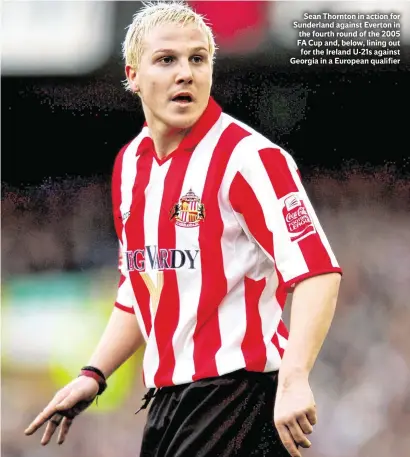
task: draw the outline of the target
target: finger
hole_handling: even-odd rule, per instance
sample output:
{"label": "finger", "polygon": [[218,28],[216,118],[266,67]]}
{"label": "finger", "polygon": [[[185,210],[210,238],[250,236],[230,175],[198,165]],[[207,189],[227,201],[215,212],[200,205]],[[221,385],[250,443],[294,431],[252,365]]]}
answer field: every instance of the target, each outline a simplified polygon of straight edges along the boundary
{"label": "finger", "polygon": [[59,445],[63,444],[71,426],[73,420],[66,417],[64,417],[61,424],[57,440],[57,442]]}
{"label": "finger", "polygon": [[31,435],[35,432],[48,420],[57,412],[56,406],[57,406],[58,401],[59,400],[55,399],[47,405],[45,409],[38,415],[25,431],[26,436],[27,435]]}
{"label": "finger", "polygon": [[283,445],[286,449],[291,457],[302,457],[300,452],[299,452],[295,443],[289,430],[286,426],[282,424],[281,424],[276,425],[276,426],[278,433]]}
{"label": "finger", "polygon": [[60,417],[56,418],[53,417],[53,418],[48,421],[47,424],[45,431],[41,440],[41,444],[43,445],[47,445],[50,441],[55,431],[58,427],[60,423]]}
{"label": "finger", "polygon": [[286,424],[290,432],[295,443],[299,445],[304,448],[309,448],[311,445],[311,443],[304,434],[298,422],[294,419]]}
{"label": "finger", "polygon": [[313,426],[317,423],[317,419],[316,406],[313,407],[308,409],[307,413],[306,411],[306,416],[312,426]]}
{"label": "finger", "polygon": [[302,416],[298,418],[298,423],[302,431],[305,435],[308,435],[312,433],[313,431],[313,427],[306,415],[302,415]]}

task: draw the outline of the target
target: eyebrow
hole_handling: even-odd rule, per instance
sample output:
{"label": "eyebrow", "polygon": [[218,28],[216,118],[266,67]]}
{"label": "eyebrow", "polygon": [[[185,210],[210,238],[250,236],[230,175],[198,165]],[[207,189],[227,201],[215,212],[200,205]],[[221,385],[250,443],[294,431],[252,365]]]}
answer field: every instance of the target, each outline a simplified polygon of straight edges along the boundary
{"label": "eyebrow", "polygon": [[[176,53],[176,51],[172,49],[158,49],[153,52],[153,55],[159,53]],[[206,48],[202,46],[198,46],[200,47],[196,47],[189,50],[192,52],[196,52],[203,51],[209,52],[210,51]]]}

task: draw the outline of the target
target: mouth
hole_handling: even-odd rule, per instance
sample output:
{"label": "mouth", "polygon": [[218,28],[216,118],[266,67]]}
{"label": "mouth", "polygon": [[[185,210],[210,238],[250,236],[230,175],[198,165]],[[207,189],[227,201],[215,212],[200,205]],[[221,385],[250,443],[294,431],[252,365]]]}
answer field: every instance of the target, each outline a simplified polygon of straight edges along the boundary
{"label": "mouth", "polygon": [[193,99],[191,95],[187,94],[181,94],[177,95],[171,99],[174,102],[185,105],[189,104],[193,102]]}

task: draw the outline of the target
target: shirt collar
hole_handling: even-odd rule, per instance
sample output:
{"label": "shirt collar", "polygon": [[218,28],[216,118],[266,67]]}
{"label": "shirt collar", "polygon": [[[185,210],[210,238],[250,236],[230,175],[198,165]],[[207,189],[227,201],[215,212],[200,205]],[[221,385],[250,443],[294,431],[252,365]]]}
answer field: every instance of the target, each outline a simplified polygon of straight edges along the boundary
{"label": "shirt collar", "polygon": [[[192,152],[219,118],[222,112],[221,108],[214,99],[210,97],[206,108],[201,116],[181,142],[177,149],[171,153],[172,155],[179,151],[188,151]],[[154,147],[152,139],[149,137],[144,138],[136,154],[139,155],[149,151],[154,152]],[[143,127],[147,127],[147,123],[145,122]]]}

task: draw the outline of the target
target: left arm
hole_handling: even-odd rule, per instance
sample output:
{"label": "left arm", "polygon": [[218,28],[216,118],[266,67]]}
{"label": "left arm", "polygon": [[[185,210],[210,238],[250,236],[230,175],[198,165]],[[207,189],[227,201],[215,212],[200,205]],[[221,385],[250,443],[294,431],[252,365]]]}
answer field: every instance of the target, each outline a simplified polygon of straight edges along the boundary
{"label": "left arm", "polygon": [[238,169],[231,184],[229,196],[232,207],[245,231],[250,234],[274,265],[278,280],[276,296],[280,306],[284,306],[287,293],[293,290],[290,331],[279,372],[274,414],[274,421],[282,442],[292,457],[302,457],[297,446],[310,447],[311,443],[305,436],[313,431],[313,426],[316,422],[316,409],[313,394],[309,385],[309,375],[329,330],[334,313],[340,282],[341,270],[302,183],[296,164],[291,156],[281,149],[266,145],[260,140],[259,149],[254,150],[251,138],[248,145],[243,141]]}
{"label": "left arm", "polygon": [[341,277],[337,272],[309,278],[301,282],[296,286],[292,297],[290,331],[286,349],[279,374],[279,385],[285,386],[296,376],[308,377],[310,373],[329,330],[335,311]]}
{"label": "left arm", "polygon": [[292,457],[302,457],[295,444],[307,448],[312,445],[305,435],[311,434],[317,421],[315,401],[309,383],[309,376],[321,348],[328,332],[334,315],[341,277],[339,273],[331,273],[310,278],[303,281],[296,285],[292,300],[290,329],[287,347],[284,354],[279,374],[274,415],[275,425],[283,443]]}

